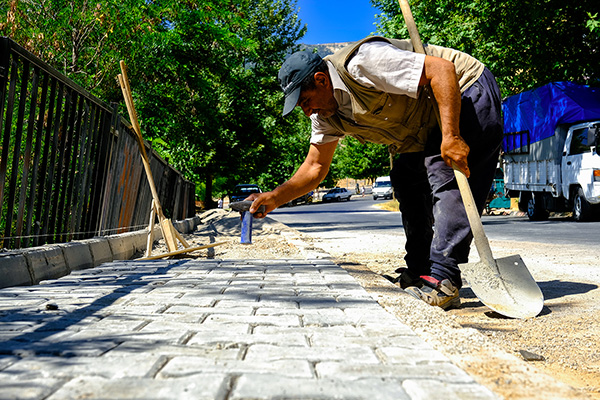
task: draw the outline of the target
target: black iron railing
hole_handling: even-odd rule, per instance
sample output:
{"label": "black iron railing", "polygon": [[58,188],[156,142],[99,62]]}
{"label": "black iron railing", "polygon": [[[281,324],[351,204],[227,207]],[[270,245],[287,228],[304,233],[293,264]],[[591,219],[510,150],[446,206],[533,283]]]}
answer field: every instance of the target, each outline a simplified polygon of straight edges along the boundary
{"label": "black iron railing", "polygon": [[[150,190],[141,160],[139,147],[130,126],[116,111],[114,107],[100,100],[10,39],[0,37],[0,247],[14,249],[87,238],[137,229],[148,224],[152,199]],[[195,212],[194,184],[186,180],[148,147],[152,171],[165,215],[174,219],[181,219],[193,216]]]}

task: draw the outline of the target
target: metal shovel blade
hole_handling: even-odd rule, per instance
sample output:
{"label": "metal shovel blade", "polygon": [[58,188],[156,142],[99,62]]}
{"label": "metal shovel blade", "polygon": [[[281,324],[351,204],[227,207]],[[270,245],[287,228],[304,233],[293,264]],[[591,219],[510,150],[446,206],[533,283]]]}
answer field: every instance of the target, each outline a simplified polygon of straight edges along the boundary
{"label": "metal shovel blade", "polygon": [[523,319],[537,316],[543,308],[544,298],[542,292],[519,255],[514,255],[497,259],[494,266],[481,261],[476,263],[460,264],[461,274],[469,284],[475,294],[481,302],[494,311],[507,317]]}

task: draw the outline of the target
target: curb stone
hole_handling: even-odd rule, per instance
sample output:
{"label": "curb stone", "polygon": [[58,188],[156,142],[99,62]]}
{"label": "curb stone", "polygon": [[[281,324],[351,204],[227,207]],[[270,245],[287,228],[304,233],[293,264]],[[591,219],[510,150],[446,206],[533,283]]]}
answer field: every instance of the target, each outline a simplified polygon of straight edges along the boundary
{"label": "curb stone", "polygon": [[[137,252],[145,250],[148,230],[144,229],[139,231],[64,243],[34,247],[0,253],[0,288],[19,286],[35,285],[45,280],[58,278],[67,275],[73,271],[96,267],[104,263],[116,260],[128,260]],[[201,223],[198,215],[181,221],[174,221],[173,225],[182,233],[190,233]],[[154,241],[163,238],[159,227],[155,227]]]}

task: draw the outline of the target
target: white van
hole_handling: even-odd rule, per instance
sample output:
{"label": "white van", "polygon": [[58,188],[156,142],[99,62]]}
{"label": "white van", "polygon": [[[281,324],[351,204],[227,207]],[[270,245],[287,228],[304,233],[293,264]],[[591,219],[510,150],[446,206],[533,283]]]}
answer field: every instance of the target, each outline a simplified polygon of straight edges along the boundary
{"label": "white van", "polygon": [[391,199],[393,198],[393,190],[390,178],[389,176],[380,177],[376,178],[372,191],[373,199],[377,200],[378,198]]}

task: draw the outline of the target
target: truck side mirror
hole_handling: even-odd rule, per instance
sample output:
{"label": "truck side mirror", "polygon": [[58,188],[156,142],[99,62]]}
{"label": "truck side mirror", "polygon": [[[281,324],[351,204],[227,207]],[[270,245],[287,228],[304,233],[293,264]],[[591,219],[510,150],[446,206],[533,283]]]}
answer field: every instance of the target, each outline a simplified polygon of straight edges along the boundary
{"label": "truck side mirror", "polygon": [[598,146],[599,138],[599,134],[598,127],[596,126],[595,126],[588,128],[587,139],[588,146]]}

